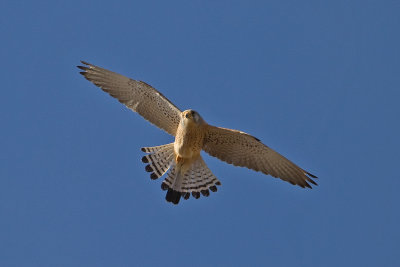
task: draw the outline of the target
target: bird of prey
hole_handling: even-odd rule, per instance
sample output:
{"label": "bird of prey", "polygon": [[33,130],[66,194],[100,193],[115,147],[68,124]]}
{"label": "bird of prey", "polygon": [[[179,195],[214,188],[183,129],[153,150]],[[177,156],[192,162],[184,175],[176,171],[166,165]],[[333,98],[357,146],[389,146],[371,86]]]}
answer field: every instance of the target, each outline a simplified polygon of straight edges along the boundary
{"label": "bird of prey", "polygon": [[264,144],[258,139],[244,132],[210,125],[195,111],[190,109],[183,112],[179,109],[162,94],[145,82],[131,79],[124,76],[86,62],[80,61],[85,66],[77,66],[82,70],[81,74],[88,80],[109,94],[130,109],[140,115],[153,124],[175,137],[175,142],[168,144],[151,147],[143,147],[142,151],[148,154],[141,159],[146,165],[145,170],[151,173],[150,178],[157,179],[166,174],[166,178],[161,185],[162,190],[166,191],[166,201],[178,204],[181,198],[188,199],[191,195],[197,199],[200,195],[209,196],[210,191],[216,192],[220,182],[207,166],[200,154],[201,150],[221,160],[234,165],[248,168],[283,180],[297,186],[311,188],[309,183],[317,185],[313,179],[317,177],[296,165]]}

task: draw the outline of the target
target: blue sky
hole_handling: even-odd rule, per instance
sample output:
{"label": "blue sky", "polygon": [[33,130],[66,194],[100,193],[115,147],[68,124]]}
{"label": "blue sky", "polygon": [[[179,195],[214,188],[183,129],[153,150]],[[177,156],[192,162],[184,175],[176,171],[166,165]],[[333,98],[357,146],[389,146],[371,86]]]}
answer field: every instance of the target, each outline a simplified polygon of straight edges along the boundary
{"label": "blue sky", "polygon": [[[399,266],[400,231],[398,162],[399,158],[400,18],[398,1],[112,1],[6,1],[0,3],[1,65],[2,96],[0,100],[0,266],[205,266]],[[143,155],[139,147],[159,145],[173,141],[172,137],[154,127],[80,76],[76,67],[81,59],[153,85],[183,110],[193,107],[210,124],[241,130],[252,134],[305,169],[319,176],[319,186],[309,191],[243,168],[237,168],[204,154],[205,161],[222,183],[219,191],[199,200],[191,199],[177,206],[166,203],[158,181],[150,180],[140,160]]]}

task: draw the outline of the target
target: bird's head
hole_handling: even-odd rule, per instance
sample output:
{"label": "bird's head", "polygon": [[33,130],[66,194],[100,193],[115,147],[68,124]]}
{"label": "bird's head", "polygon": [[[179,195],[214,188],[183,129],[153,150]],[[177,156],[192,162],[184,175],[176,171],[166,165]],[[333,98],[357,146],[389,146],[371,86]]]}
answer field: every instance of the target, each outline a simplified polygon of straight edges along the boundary
{"label": "bird's head", "polygon": [[199,113],[193,110],[186,110],[181,113],[182,118],[180,119],[185,123],[194,123],[198,125],[204,123],[204,121],[200,115],[199,114]]}

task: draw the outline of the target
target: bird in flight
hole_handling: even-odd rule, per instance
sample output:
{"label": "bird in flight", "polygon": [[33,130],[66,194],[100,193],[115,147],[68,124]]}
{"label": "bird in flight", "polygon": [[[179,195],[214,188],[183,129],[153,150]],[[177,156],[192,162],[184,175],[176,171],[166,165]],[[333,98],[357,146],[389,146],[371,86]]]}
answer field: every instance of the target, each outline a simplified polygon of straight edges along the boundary
{"label": "bird in flight", "polygon": [[202,195],[209,196],[210,191],[216,192],[221,183],[206,165],[200,154],[201,150],[221,160],[234,165],[248,168],[283,180],[297,186],[311,188],[309,183],[317,185],[313,178],[318,178],[296,165],[264,144],[258,139],[244,132],[210,125],[195,111],[190,109],[183,112],[179,109],[162,94],[151,86],[144,82],[131,79],[119,74],[91,64],[81,61],[84,66],[77,66],[82,70],[81,74],[88,80],[109,94],[127,107],[158,127],[175,137],[175,142],[168,144],[151,147],[143,147],[142,151],[148,154],[141,159],[146,164],[145,170],[151,173],[150,178],[155,180],[167,174],[161,185],[162,190],[166,191],[166,201],[178,204],[181,198],[188,199],[191,195],[197,199]]}

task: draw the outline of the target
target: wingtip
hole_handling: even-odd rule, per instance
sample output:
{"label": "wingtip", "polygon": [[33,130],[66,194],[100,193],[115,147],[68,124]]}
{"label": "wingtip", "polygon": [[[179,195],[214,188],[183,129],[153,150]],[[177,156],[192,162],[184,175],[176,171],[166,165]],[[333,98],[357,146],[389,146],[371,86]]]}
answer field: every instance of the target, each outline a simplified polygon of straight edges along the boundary
{"label": "wingtip", "polygon": [[306,172],[306,174],[313,178],[318,178],[318,177],[308,172]]}
{"label": "wingtip", "polygon": [[318,186],[318,184],[314,181],[312,179],[308,179],[309,182],[316,186]]}
{"label": "wingtip", "polygon": [[81,60],[80,61],[81,63],[85,65],[91,65],[91,64],[85,61]]}
{"label": "wingtip", "polygon": [[[305,173],[310,177],[306,177],[308,178],[307,181],[316,186],[318,186],[318,184],[311,178],[318,179],[318,177],[310,173],[305,171]],[[311,189],[311,186],[310,187]]]}
{"label": "wingtip", "polygon": [[311,183],[313,185],[318,186],[318,184],[310,178],[308,177],[300,182],[287,181],[293,185],[296,185],[301,187],[302,188],[306,188],[313,189],[313,187],[308,183]]}

